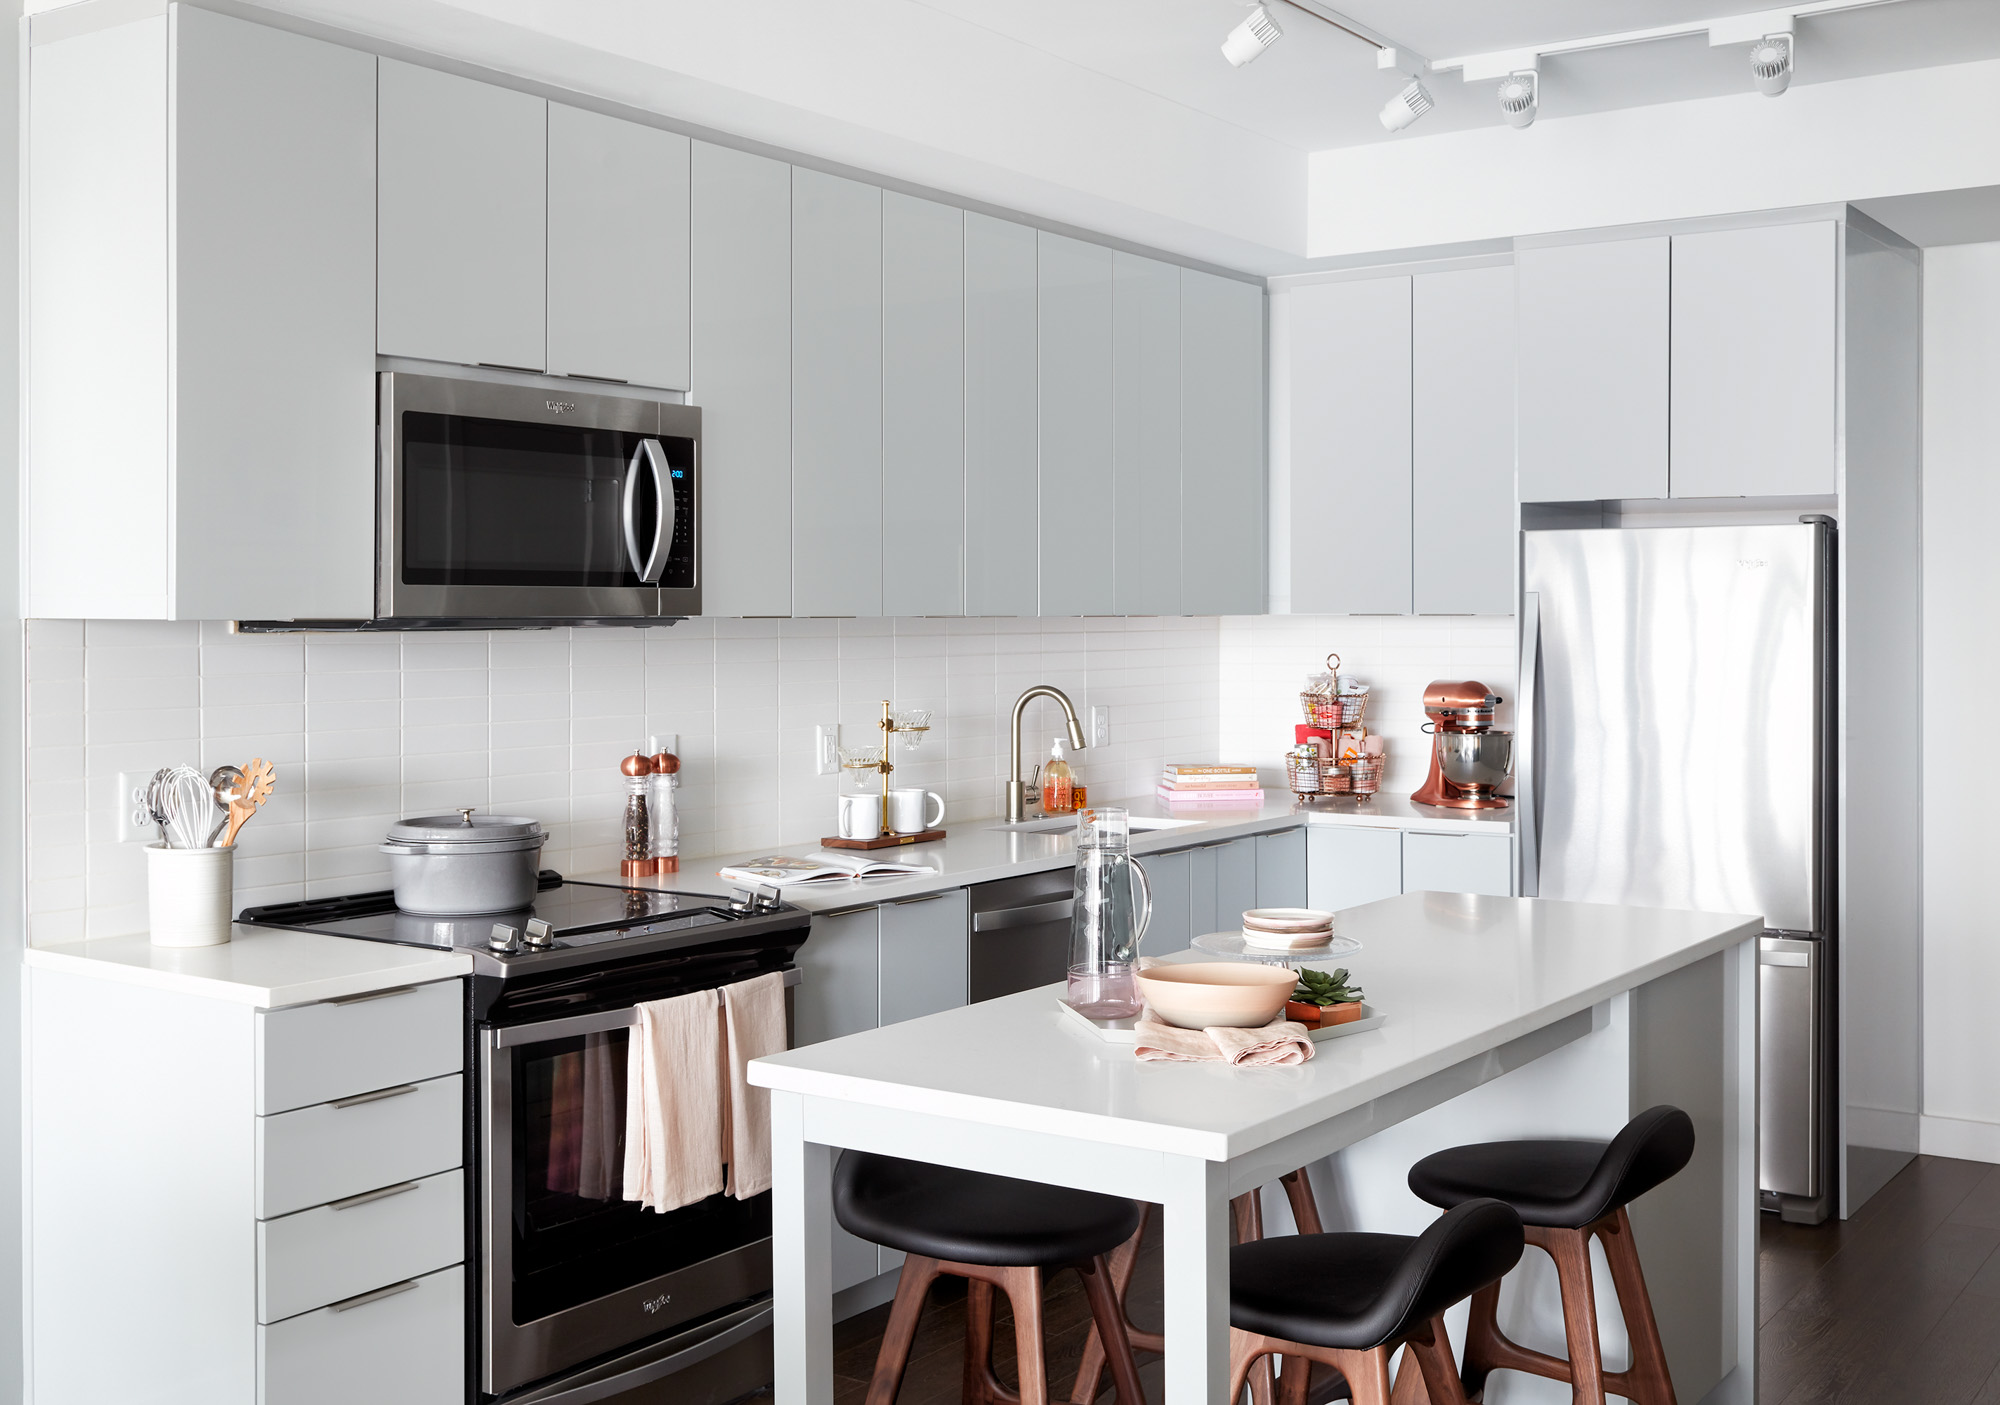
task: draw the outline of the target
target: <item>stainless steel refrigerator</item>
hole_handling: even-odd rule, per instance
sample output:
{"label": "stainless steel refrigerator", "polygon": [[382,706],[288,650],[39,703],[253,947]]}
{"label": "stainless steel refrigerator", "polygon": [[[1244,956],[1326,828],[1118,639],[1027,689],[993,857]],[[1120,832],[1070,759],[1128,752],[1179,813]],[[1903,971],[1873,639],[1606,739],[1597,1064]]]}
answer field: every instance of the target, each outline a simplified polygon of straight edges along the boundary
{"label": "stainless steel refrigerator", "polygon": [[1835,900],[1832,813],[1835,529],[1830,519],[1809,516],[1797,524],[1524,532],[1522,654],[1517,710],[1516,790],[1520,806],[1521,893],[1569,900],[1761,914],[1767,928],[1760,944],[1760,1180],[1766,1206],[1808,1223],[1824,1218],[1833,1201]]}

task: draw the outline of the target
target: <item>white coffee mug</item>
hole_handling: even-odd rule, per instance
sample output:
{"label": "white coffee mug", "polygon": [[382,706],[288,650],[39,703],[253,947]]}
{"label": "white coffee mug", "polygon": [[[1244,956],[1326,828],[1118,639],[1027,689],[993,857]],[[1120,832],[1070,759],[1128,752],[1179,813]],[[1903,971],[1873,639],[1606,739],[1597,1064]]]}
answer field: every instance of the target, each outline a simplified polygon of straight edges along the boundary
{"label": "white coffee mug", "polygon": [[[913,787],[889,790],[889,827],[892,832],[902,834],[913,833],[935,828],[942,823],[944,815],[944,802],[937,793]],[[930,819],[925,819],[926,801],[934,802],[936,813]]]}
{"label": "white coffee mug", "polygon": [[882,805],[880,796],[872,794],[844,794],[839,797],[838,833],[841,838],[853,840],[868,840],[880,837],[882,833]]}

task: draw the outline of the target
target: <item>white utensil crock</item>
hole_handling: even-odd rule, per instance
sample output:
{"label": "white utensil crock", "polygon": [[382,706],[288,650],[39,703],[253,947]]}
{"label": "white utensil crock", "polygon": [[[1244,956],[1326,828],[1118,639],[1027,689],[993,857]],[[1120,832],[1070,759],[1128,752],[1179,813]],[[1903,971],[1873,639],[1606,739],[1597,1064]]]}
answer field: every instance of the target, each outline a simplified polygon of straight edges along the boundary
{"label": "white utensil crock", "polygon": [[177,849],[155,843],[147,846],[150,941],[155,946],[180,948],[201,947],[226,943],[230,940],[233,891],[233,847]]}

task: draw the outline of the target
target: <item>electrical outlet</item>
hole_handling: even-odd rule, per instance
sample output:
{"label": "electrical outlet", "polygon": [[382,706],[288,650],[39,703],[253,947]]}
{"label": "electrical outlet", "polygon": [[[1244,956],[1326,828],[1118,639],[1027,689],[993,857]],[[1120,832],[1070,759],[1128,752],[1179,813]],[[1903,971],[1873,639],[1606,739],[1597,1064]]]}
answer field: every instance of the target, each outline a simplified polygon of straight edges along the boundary
{"label": "electrical outlet", "polygon": [[815,773],[822,776],[836,774],[839,768],[837,751],[839,734],[838,724],[820,724],[815,727]]}
{"label": "electrical outlet", "polygon": [[1090,744],[1095,747],[1110,746],[1109,706],[1094,705],[1089,708],[1090,734]]}
{"label": "electrical outlet", "polygon": [[120,843],[157,842],[158,833],[144,801],[144,790],[155,772],[149,771],[129,771],[117,773],[115,798],[118,818],[117,838]]}

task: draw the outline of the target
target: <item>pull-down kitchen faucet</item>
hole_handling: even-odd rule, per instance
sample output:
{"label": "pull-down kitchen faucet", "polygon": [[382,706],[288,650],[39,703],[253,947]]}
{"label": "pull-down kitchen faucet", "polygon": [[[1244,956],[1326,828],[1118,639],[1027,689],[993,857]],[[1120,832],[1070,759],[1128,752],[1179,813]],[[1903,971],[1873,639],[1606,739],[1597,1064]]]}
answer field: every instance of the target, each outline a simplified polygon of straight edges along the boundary
{"label": "pull-down kitchen faucet", "polygon": [[1009,823],[1018,823],[1026,817],[1026,788],[1022,778],[1021,736],[1024,710],[1029,701],[1038,696],[1050,698],[1060,705],[1065,715],[1071,744],[1079,748],[1086,746],[1084,733],[1072,703],[1062,691],[1047,685],[1037,685],[1025,690],[1013,707],[1011,726],[1011,752],[1010,773],[1007,788],[1007,818]]}

